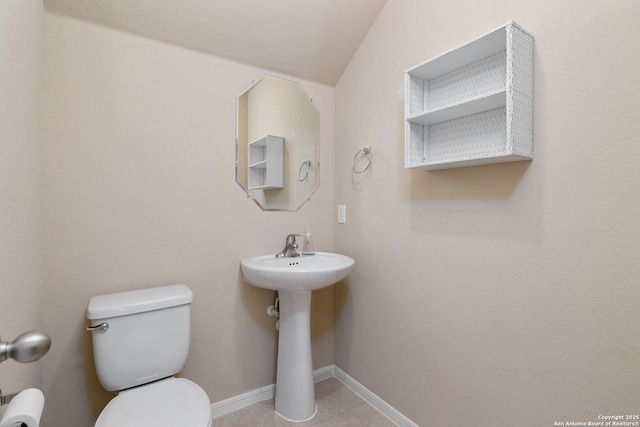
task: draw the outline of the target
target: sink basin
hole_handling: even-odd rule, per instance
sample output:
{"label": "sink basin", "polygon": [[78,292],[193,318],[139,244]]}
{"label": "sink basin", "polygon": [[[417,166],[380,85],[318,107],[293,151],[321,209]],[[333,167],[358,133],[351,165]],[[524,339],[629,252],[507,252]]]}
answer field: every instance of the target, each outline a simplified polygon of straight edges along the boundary
{"label": "sink basin", "polygon": [[354,260],[346,255],[324,252],[316,252],[315,255],[304,255],[296,257],[276,258],[274,254],[241,259],[241,267],[245,281],[254,286],[266,289],[279,291],[288,290],[314,290],[326,287],[334,284],[348,275],[354,264]]}

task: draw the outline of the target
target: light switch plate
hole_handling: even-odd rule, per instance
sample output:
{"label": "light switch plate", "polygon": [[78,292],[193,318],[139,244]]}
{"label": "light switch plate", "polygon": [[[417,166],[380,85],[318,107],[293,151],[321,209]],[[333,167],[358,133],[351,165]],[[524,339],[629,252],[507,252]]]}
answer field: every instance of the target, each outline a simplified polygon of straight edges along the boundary
{"label": "light switch plate", "polygon": [[345,224],[346,222],[346,205],[338,205],[338,223],[341,224]]}

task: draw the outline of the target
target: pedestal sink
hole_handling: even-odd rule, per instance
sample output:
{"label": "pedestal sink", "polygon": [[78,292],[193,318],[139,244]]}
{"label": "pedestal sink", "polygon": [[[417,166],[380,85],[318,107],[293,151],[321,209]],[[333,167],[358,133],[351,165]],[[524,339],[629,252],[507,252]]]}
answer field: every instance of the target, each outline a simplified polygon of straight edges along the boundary
{"label": "pedestal sink", "polygon": [[277,258],[273,255],[268,255],[241,259],[241,267],[245,281],[253,286],[278,291],[280,311],[275,409],[278,414],[289,421],[300,422],[312,419],[316,411],[311,350],[310,323],[311,291],[332,285],[348,275],[354,264],[354,260],[348,256],[324,252],[316,252],[315,255],[281,258]]}

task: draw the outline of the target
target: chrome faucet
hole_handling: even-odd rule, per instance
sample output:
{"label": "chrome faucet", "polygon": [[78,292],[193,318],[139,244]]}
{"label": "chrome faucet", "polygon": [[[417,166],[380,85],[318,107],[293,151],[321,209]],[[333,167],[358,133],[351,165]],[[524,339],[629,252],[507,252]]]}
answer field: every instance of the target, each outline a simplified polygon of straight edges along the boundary
{"label": "chrome faucet", "polygon": [[296,237],[301,236],[298,234],[289,234],[286,239],[286,243],[285,247],[282,252],[275,255],[277,258],[288,257],[295,257],[300,256],[300,253],[296,252],[299,246],[296,242]]}

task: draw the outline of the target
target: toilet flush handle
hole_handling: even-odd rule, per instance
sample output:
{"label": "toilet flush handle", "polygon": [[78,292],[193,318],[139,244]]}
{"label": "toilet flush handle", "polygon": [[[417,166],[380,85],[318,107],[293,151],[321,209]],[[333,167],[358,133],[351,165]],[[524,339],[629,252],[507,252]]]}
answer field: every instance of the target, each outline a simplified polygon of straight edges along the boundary
{"label": "toilet flush handle", "polygon": [[103,323],[93,326],[87,327],[86,330],[92,332],[98,330],[100,330],[107,331],[109,327],[108,323]]}

